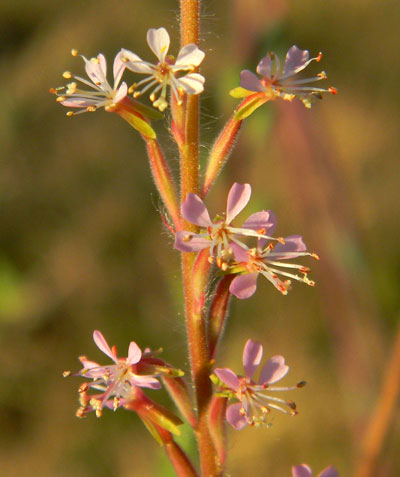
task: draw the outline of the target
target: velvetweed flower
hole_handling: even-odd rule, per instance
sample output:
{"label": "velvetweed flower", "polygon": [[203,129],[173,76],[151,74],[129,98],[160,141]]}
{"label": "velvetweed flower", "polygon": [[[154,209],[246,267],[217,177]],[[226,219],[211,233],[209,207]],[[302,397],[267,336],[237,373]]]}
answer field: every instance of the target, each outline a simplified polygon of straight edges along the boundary
{"label": "velvetweed flower", "polygon": [[[64,106],[72,108],[77,108],[78,112],[68,111],[66,116],[88,112],[92,112],[103,107],[107,110],[111,110],[128,95],[128,85],[124,82],[120,84],[121,78],[125,69],[125,65],[121,58],[121,53],[117,54],[114,60],[113,69],[114,84],[112,88],[107,79],[107,64],[104,55],[100,53],[95,57],[88,59],[84,56],[80,55],[84,61],[86,73],[90,80],[75,75],[68,71],[63,73],[64,78],[73,80],[65,86],[51,89],[50,92],[57,94],[57,101]],[[80,83],[92,89],[89,90],[80,89],[79,83]],[[78,56],[77,50],[73,49],[71,52],[73,56]]]}
{"label": "velvetweed flower", "polygon": [[310,84],[317,81],[322,80],[327,78],[327,74],[323,71],[311,78],[295,79],[296,75],[302,71],[313,61],[320,62],[322,55],[320,52],[315,58],[310,58],[309,51],[300,49],[294,44],[287,52],[284,66],[282,70],[278,56],[273,52],[269,52],[266,56],[261,59],[257,66],[257,72],[261,77],[261,79],[251,71],[247,70],[242,71],[240,77],[240,87],[231,91],[232,96],[239,97],[245,97],[255,93],[263,93],[270,99],[280,98],[290,101],[297,97],[308,108],[310,108],[315,98],[322,98],[321,94],[325,92],[329,92],[333,94],[337,94],[337,90],[333,87],[326,89],[317,87]]}
{"label": "velvetweed flower", "polygon": [[249,339],[246,343],[243,352],[243,363],[245,376],[238,375],[228,368],[214,368],[215,375],[224,383],[217,395],[236,399],[240,402],[228,406],[226,412],[226,419],[231,426],[238,430],[242,429],[247,425],[255,426],[266,425],[266,417],[272,408],[293,416],[297,414],[295,402],[291,401],[285,401],[268,393],[293,390],[305,386],[304,380],[293,387],[281,387],[271,386],[288,374],[289,368],[285,363],[284,357],[279,355],[271,357],[263,366],[257,384],[253,379],[254,374],[261,361],[263,353],[263,346],[258,342]]}
{"label": "velvetweed flower", "polygon": [[[180,50],[176,59],[168,53],[170,42],[169,34],[165,28],[150,28],[147,33],[147,42],[149,46],[158,59],[158,63],[154,64],[144,61],[136,54],[123,48],[120,53],[126,68],[136,73],[149,75],[148,77],[131,86],[130,92],[134,92],[134,97],[137,97],[154,87],[150,96],[153,106],[163,112],[168,106],[168,102],[166,98],[167,87],[170,86],[173,94],[179,105],[182,102],[181,97],[184,93],[193,95],[201,93],[204,89],[204,84],[205,78],[201,75],[197,73],[193,73],[193,70],[200,65],[206,54],[194,44],[189,44],[185,46]],[[178,78],[176,74],[184,71],[189,71],[189,73]],[[142,90],[138,90],[141,86],[145,86]],[[160,92],[158,99],[156,94]]]}
{"label": "velvetweed flower", "polygon": [[[310,467],[309,466],[305,464],[300,464],[302,465],[293,466],[292,469],[292,477],[312,477],[312,471]],[[317,477],[338,477],[339,474],[333,466],[331,466],[326,468],[320,473],[319,473]]]}
{"label": "velvetweed flower", "polygon": [[[115,345],[111,348],[100,331],[94,330],[93,339],[98,348],[112,360],[113,364],[104,366],[89,360],[84,356],[80,357],[83,368],[77,375],[93,380],[81,385],[79,389],[81,407],[77,410],[77,416],[82,417],[91,410],[96,412],[97,417],[101,416],[103,407],[107,407],[114,410],[128,403],[136,398],[136,390],[140,388],[161,389],[161,384],[157,378],[162,374],[173,374],[173,370],[168,369],[162,360],[155,358],[148,348],[143,352],[134,341],[130,342],[127,358],[118,357]],[[89,390],[101,391],[97,394],[88,394]],[[179,372],[174,374],[178,376]]]}
{"label": "velvetweed flower", "polygon": [[197,252],[203,249],[209,248],[210,252],[209,262],[213,262],[216,255],[216,265],[223,270],[228,269],[228,263],[232,256],[232,243],[247,249],[246,245],[240,240],[238,236],[262,238],[275,240],[265,234],[268,226],[268,220],[262,212],[254,214],[245,222],[250,225],[239,228],[230,225],[234,219],[244,208],[250,200],[251,192],[251,185],[234,183],[228,194],[225,217],[217,216],[213,222],[205,205],[201,198],[192,192],[188,194],[181,208],[182,216],[188,221],[204,229],[197,233],[179,230],[176,234],[174,248],[184,252]]}
{"label": "velvetweed flower", "polygon": [[[255,293],[259,274],[263,275],[268,280],[283,294],[287,294],[291,284],[291,279],[303,282],[313,287],[316,283],[308,278],[309,268],[299,264],[289,262],[289,260],[304,256],[310,256],[319,260],[318,254],[307,252],[306,247],[300,235],[291,235],[293,236],[284,237],[282,242],[276,244],[271,242],[267,245],[267,239],[263,238],[258,238],[256,248],[250,248],[236,245],[234,242],[231,247],[236,261],[227,271],[239,274],[233,280],[229,288],[230,292],[240,299],[245,299],[250,297]],[[269,227],[264,226],[266,232],[270,235],[274,232],[276,221],[275,215],[271,211],[267,211],[269,223]],[[242,227],[251,227],[252,223],[245,223]],[[292,270],[298,271],[301,275],[292,272]],[[279,275],[286,278],[283,280],[279,279]]]}

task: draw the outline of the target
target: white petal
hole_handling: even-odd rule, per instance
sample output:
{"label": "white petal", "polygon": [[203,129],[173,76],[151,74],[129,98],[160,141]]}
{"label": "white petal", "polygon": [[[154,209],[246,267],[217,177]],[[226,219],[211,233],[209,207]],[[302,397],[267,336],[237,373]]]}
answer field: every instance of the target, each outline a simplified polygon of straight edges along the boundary
{"label": "white petal", "polygon": [[181,49],[179,53],[174,66],[177,67],[182,66],[180,67],[188,66],[186,67],[195,66],[199,66],[206,54],[201,50],[194,44],[188,44]]}
{"label": "white petal", "polygon": [[121,57],[124,61],[126,68],[134,72],[144,74],[152,74],[153,72],[150,66],[139,57],[139,56],[128,50],[122,49],[121,52]]}
{"label": "white petal", "polygon": [[153,28],[148,30],[147,35],[147,41],[151,49],[160,61],[160,62],[164,62],[166,55],[167,55],[170,43],[170,39],[168,33],[165,28],[162,27],[158,29]]}
{"label": "white petal", "polygon": [[128,92],[128,87],[126,83],[127,82],[123,82],[119,88],[113,99],[113,103],[117,103],[127,96]]}
{"label": "white petal", "polygon": [[123,55],[122,51],[120,51],[116,56],[114,60],[113,67],[114,84],[114,88],[115,90],[118,86],[126,66],[124,61],[122,61]]}
{"label": "white petal", "polygon": [[203,76],[197,73],[191,73],[181,78],[177,79],[177,83],[182,87],[187,94],[198,94],[203,92],[205,79]]}

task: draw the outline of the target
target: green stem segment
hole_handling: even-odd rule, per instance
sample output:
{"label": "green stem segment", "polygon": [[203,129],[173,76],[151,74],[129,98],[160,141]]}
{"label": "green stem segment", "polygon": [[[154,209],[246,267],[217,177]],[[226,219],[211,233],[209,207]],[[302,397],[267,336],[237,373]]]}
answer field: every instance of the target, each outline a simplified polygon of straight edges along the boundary
{"label": "green stem segment", "polygon": [[[198,425],[196,431],[196,436],[198,443],[202,477],[217,477],[222,475],[221,465],[211,438],[208,425],[208,409],[212,394],[212,385],[209,377],[211,370],[210,358],[208,349],[206,325],[202,311],[197,305],[193,287],[193,268],[195,256],[193,253],[182,253],[182,266],[184,289],[185,311],[188,340],[192,377],[195,390],[198,412]],[[181,201],[184,201],[188,193],[199,193],[199,99],[197,95],[189,95],[186,100],[184,116],[185,120],[184,134],[178,134],[185,139],[180,148]],[[200,0],[180,0],[181,28],[181,47],[191,43],[199,44],[199,22]],[[198,228],[192,224],[182,220],[182,226],[184,230],[196,232]],[[178,125],[180,120],[176,119],[173,124]]]}

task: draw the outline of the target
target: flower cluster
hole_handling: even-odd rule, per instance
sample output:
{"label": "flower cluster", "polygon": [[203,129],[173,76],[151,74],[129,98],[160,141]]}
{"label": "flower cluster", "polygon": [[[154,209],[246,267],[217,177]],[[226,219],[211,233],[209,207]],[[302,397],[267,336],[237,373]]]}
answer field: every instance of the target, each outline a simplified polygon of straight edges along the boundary
{"label": "flower cluster", "polygon": [[[95,411],[97,418],[101,416],[103,408],[106,407],[114,410],[136,399],[141,394],[137,392],[139,388],[160,389],[161,385],[158,378],[161,374],[170,375],[181,375],[179,371],[169,369],[162,360],[156,359],[149,349],[142,351],[134,341],[130,343],[127,357],[122,358],[117,356],[116,346],[110,347],[101,332],[96,330],[93,334],[93,339],[98,348],[112,360],[114,364],[104,366],[89,360],[84,356],[80,357],[83,368],[77,375],[93,380],[81,385],[79,389],[81,407],[77,410],[77,416],[82,417],[90,411]],[[89,394],[90,390],[101,391],[95,394]]]}
{"label": "flower cluster", "polygon": [[288,101],[298,98],[307,108],[311,107],[313,101],[317,98],[322,99],[321,94],[327,92],[337,95],[337,91],[333,86],[326,89],[317,87],[311,84],[321,80],[327,79],[327,74],[323,71],[310,78],[295,79],[296,75],[304,70],[313,61],[319,62],[323,56],[320,52],[315,58],[310,58],[309,51],[300,49],[294,44],[287,52],[283,69],[281,69],[279,58],[274,52],[270,52],[264,57],[259,62],[256,70],[261,79],[251,71],[247,70],[242,71],[240,77],[240,87],[231,91],[231,95],[235,97],[246,97],[259,93],[265,96],[269,100],[277,98],[281,98]]}
{"label": "flower cluster", "polygon": [[[276,224],[276,218],[272,211],[261,211],[250,215],[240,228],[230,225],[236,216],[241,212],[250,200],[251,188],[249,184],[242,184],[234,183],[228,195],[225,217],[217,216],[213,222],[205,205],[200,197],[190,192],[182,205],[181,211],[184,218],[188,221],[200,227],[200,232],[196,233],[185,231],[177,231],[175,239],[175,248],[184,252],[196,252],[208,248],[210,253],[209,260],[214,263],[223,271],[230,274],[237,274],[230,287],[230,292],[240,299],[247,298],[255,293],[258,274],[264,275],[282,294],[287,294],[292,279],[301,281],[313,287],[314,282],[308,278],[309,268],[286,261],[308,255],[318,258],[316,254],[306,252],[306,247],[300,236],[296,235],[283,238],[276,238],[272,237]],[[256,247],[252,248],[248,246],[244,240],[249,237],[257,239]],[[301,275],[284,270],[297,270]],[[286,280],[281,280],[278,275],[284,276]]]}
{"label": "flower cluster", "polygon": [[256,369],[260,365],[263,353],[263,346],[259,343],[250,339],[246,342],[243,352],[243,364],[245,376],[238,375],[229,368],[217,368],[213,371],[223,384],[219,392],[220,395],[235,399],[240,401],[227,407],[226,418],[230,425],[239,431],[247,425],[255,426],[266,425],[266,417],[270,412],[272,408],[293,416],[297,414],[295,402],[287,401],[269,394],[273,392],[289,391],[305,386],[304,380],[293,387],[281,387],[271,386],[288,374],[289,369],[283,357],[278,355],[271,358],[262,367],[258,382],[253,380]]}
{"label": "flower cluster", "polygon": [[[176,59],[168,53],[170,42],[169,36],[165,28],[150,29],[147,34],[147,41],[151,49],[158,58],[158,62],[154,65],[144,61],[137,55],[123,48],[115,57],[113,67],[114,84],[112,88],[107,79],[107,66],[105,56],[101,54],[89,59],[81,55],[85,63],[86,73],[90,80],[75,75],[68,71],[64,72],[63,78],[74,80],[65,86],[50,89],[50,91],[58,96],[56,100],[66,107],[79,109],[76,113],[69,111],[68,116],[84,112],[92,112],[103,107],[108,111],[114,111],[117,105],[125,99],[129,92],[134,92],[135,98],[155,86],[150,96],[153,106],[163,111],[169,106],[166,97],[167,89],[170,85],[173,95],[180,105],[185,94],[200,94],[204,88],[204,76],[193,72],[201,63],[205,55],[196,45],[192,44],[187,45],[180,50]],[[136,73],[149,75],[149,76],[128,89],[126,82],[120,84],[125,68]],[[78,83],[88,86],[90,90],[79,89]],[[177,78],[177,73],[189,71],[186,75]],[[71,54],[76,57],[79,53],[74,49]],[[137,87],[147,85],[139,92]],[[161,96],[156,97],[159,91]]]}

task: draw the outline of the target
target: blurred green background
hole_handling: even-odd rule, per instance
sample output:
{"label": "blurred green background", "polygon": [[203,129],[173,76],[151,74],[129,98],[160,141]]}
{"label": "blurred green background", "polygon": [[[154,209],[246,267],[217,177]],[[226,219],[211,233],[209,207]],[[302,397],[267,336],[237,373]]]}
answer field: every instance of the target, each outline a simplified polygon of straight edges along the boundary
{"label": "blurred green background", "polygon": [[[47,90],[65,83],[60,74],[67,69],[82,75],[83,63],[70,55],[71,47],[90,57],[101,51],[110,59],[123,46],[150,60],[152,56],[145,42],[147,28],[165,26],[172,36],[172,54],[179,49],[178,4],[177,0],[74,0],[66,3],[59,0],[0,0],[0,105],[0,361],[0,457],[1,475],[25,477],[33,474],[45,477],[173,476],[166,458],[134,414],[122,411],[76,420],[78,378],[61,379],[63,369],[79,370],[78,355],[104,361],[91,339],[93,329],[99,329],[124,354],[130,340],[153,348],[164,347],[164,358],[182,368],[188,369],[181,302],[179,258],[159,220],[160,201],[151,181],[143,143],[122,119],[102,111],[69,119]],[[202,48],[208,53],[201,69],[207,80],[202,102],[202,159],[237,102],[226,93],[237,85],[241,68],[254,69],[258,61],[270,48],[283,55],[293,43],[325,57],[313,70],[325,69],[340,95],[326,97],[309,111],[300,104],[275,103],[261,108],[246,122],[232,158],[207,200],[213,213],[224,210],[226,193],[234,181],[252,183],[253,197],[246,213],[270,207],[278,214],[278,235],[301,233],[309,247],[321,255],[321,262],[312,262],[315,289],[297,283],[286,298],[262,280],[255,296],[247,301],[235,300],[217,364],[241,370],[241,351],[248,336],[263,342],[266,357],[283,353],[291,367],[287,385],[305,378],[309,385],[293,394],[301,414],[294,419],[275,414],[269,430],[229,431],[228,475],[234,476],[253,475],[290,476],[290,466],[307,461],[316,471],[334,463],[344,477],[353,475],[363,434],[376,402],[397,327],[399,303],[399,99],[400,57],[399,40],[400,4],[397,0],[376,1],[322,0],[204,0],[202,7]],[[400,418],[394,414],[375,476],[400,476],[399,441]],[[160,123],[155,126],[175,172],[178,154],[166,127]],[[193,443],[185,435],[181,440],[185,449],[193,449]],[[157,396],[168,402],[162,391]]]}

